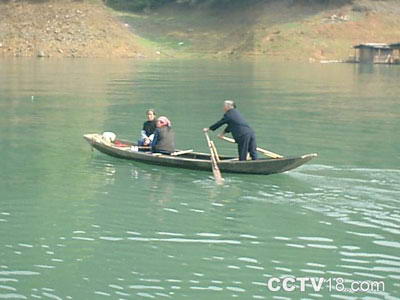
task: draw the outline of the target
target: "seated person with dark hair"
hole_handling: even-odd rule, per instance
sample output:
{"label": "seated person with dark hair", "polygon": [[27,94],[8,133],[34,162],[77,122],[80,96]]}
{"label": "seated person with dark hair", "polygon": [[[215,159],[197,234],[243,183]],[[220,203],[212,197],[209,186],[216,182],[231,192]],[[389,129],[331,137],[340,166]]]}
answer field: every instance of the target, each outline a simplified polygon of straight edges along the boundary
{"label": "seated person with dark hair", "polygon": [[141,137],[138,142],[139,147],[140,146],[149,146],[152,142],[154,138],[154,133],[156,129],[156,122],[155,118],[156,114],[154,110],[153,109],[149,109],[146,111],[147,121],[145,121],[143,125],[143,129],[141,131]]}

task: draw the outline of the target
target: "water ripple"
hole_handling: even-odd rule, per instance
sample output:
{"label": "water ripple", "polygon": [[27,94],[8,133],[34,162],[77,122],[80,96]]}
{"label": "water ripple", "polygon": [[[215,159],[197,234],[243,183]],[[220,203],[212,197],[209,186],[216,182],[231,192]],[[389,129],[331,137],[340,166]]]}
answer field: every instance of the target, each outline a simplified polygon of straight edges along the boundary
{"label": "water ripple", "polygon": [[6,290],[13,291],[17,291],[17,289],[13,287],[4,285],[0,285],[0,291],[1,289]]}
{"label": "water ripple", "polygon": [[149,242],[153,241],[160,242],[164,242],[185,243],[199,243],[220,244],[241,244],[241,242],[236,240],[232,240],[214,239],[191,239],[185,238],[187,239],[181,238],[170,238],[168,239],[154,238],[134,237],[128,237],[127,240],[138,241]]}
{"label": "water ripple", "polygon": [[246,257],[239,257],[238,260],[241,261],[252,263],[258,263],[257,259]]}
{"label": "water ripple", "polygon": [[386,241],[378,240],[380,241],[376,241],[372,242],[375,243],[375,244],[387,247],[400,248],[400,244],[399,242],[391,241]]}
{"label": "water ripple", "polygon": [[28,299],[28,298],[22,295],[14,293],[9,293],[7,294],[0,294],[0,299]]}
{"label": "water ripple", "polygon": [[18,275],[27,276],[36,275],[40,275],[40,273],[32,271],[0,271],[0,275]]}
{"label": "water ripple", "polygon": [[131,285],[127,287],[130,287],[128,288],[134,289],[138,289],[143,290],[143,289],[160,290],[165,290],[165,288],[160,286],[156,286],[142,285]]}

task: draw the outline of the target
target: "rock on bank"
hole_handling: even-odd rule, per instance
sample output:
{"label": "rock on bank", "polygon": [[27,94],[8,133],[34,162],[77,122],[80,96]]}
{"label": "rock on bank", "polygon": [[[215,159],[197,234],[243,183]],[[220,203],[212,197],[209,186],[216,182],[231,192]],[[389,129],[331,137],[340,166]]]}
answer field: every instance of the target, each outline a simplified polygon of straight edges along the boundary
{"label": "rock on bank", "polygon": [[101,4],[71,1],[52,1],[44,2],[14,1],[0,2],[0,56],[13,56],[66,57],[146,57],[153,52],[138,43],[138,39],[125,24],[121,23],[113,17],[107,9]]}

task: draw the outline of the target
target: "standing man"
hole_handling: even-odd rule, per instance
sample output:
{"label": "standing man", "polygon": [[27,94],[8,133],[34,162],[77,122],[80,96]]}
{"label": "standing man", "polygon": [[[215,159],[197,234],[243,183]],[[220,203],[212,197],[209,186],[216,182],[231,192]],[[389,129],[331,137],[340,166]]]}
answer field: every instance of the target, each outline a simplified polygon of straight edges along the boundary
{"label": "standing man", "polygon": [[230,100],[225,100],[223,108],[224,112],[225,112],[222,119],[209,127],[202,130],[206,132],[211,129],[213,131],[225,124],[227,124],[227,126],[224,130],[221,135],[231,132],[232,135],[235,141],[238,145],[239,160],[244,162],[247,158],[247,154],[250,153],[251,158],[256,161],[257,155],[256,147],[257,149],[255,134],[253,130],[245,120],[236,108],[234,101]]}

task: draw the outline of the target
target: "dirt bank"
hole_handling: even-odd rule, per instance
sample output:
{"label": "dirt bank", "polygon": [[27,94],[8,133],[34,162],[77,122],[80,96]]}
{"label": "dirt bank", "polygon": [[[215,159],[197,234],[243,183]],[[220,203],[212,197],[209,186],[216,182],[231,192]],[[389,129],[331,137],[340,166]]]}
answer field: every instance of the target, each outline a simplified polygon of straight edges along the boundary
{"label": "dirt bank", "polygon": [[168,5],[159,9],[140,14],[114,11],[107,7],[99,0],[74,1],[70,0],[61,1],[53,0],[34,4],[28,1],[11,0],[7,3],[0,4],[0,56],[87,57],[155,57],[159,56],[178,57],[257,57],[287,60],[313,61],[328,60],[343,60],[354,54],[353,45],[364,42],[387,43],[400,42],[400,9],[398,0],[354,0],[351,4],[340,5],[331,0],[330,5],[305,5],[303,1],[282,0],[263,2],[252,2],[246,5],[219,9],[201,6],[190,7],[177,5],[173,6]]}
{"label": "dirt bank", "polygon": [[125,25],[120,22],[101,4],[81,2],[63,1],[53,1],[37,3],[18,1],[13,1],[0,4],[0,56],[29,56],[52,57],[150,57],[155,52],[141,45],[138,38]]}
{"label": "dirt bank", "polygon": [[203,7],[187,8],[176,6],[164,7],[146,14],[139,14],[119,13],[119,17],[125,22],[129,23],[138,35],[155,42],[167,49],[175,50],[177,55],[183,55],[243,58],[241,57],[256,57],[286,60],[314,61],[325,60],[338,60],[347,59],[349,55],[354,54],[353,45],[364,42],[391,43],[400,42],[400,9],[398,0],[355,0],[350,4],[345,5],[330,1],[330,5],[309,4],[305,1],[278,0],[265,2],[251,2],[251,4],[225,9],[219,9]]}
{"label": "dirt bank", "polygon": [[344,60],[355,54],[353,46],[360,43],[393,43],[400,42],[400,10],[398,1],[372,1],[366,0],[358,1],[354,0],[353,4],[316,11],[315,13],[306,13],[306,8],[293,7],[294,11],[298,11],[302,18],[288,22],[274,25],[268,28],[255,26],[254,31],[257,42],[253,50],[253,54],[260,55],[275,56],[287,59],[296,59],[313,61],[328,60]]}

